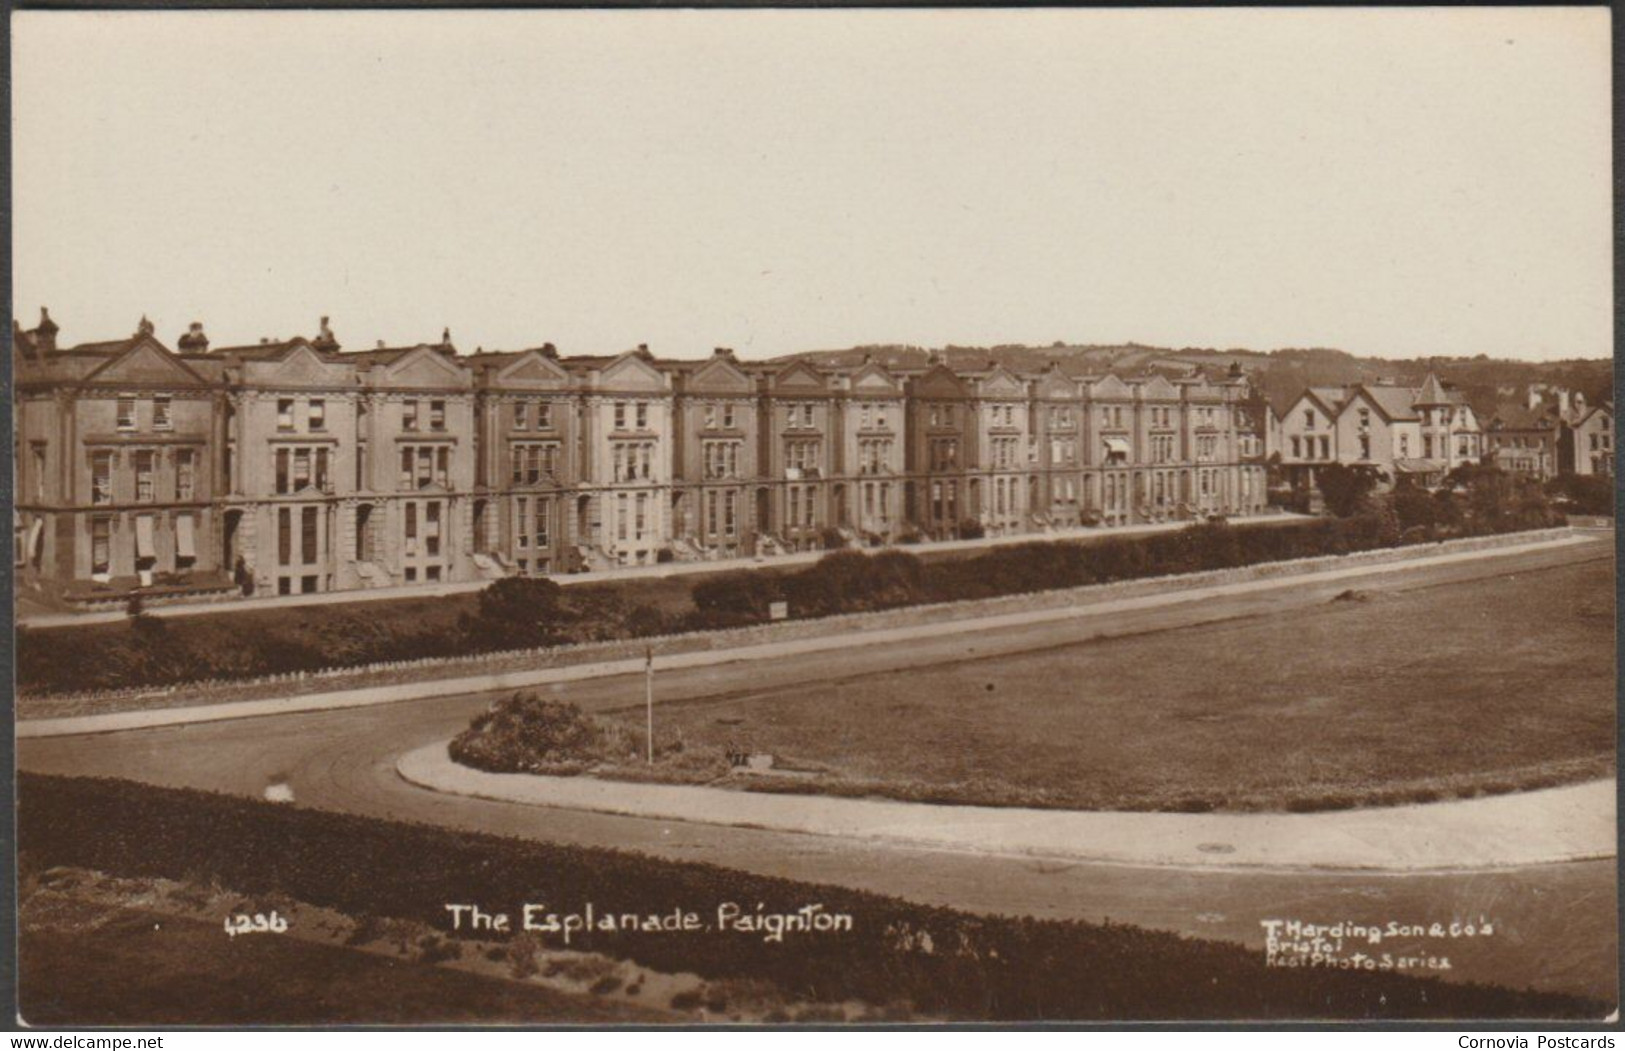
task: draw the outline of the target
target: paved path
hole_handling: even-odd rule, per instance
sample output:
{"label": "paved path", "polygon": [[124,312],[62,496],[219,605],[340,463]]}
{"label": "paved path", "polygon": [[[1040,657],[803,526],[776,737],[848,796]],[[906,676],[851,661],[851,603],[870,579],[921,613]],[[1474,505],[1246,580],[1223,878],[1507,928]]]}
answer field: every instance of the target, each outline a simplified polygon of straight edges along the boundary
{"label": "paved path", "polygon": [[1428,872],[1508,867],[1610,857],[1616,854],[1615,785],[1613,780],[1464,801],[1303,814],[1189,814],[980,807],[758,792],[688,785],[645,784],[589,778],[486,773],[453,763],[443,741],[408,752],[397,761],[397,770],[408,782],[437,791],[524,804],[701,823],[749,827],[1000,855],[1137,865]]}
{"label": "paved path", "polygon": [[[373,589],[286,596],[275,595],[205,602],[150,606],[145,612],[158,617],[179,617],[267,609],[442,597],[481,591],[493,581],[488,579],[451,583],[404,585]],[[745,558],[637,566],[549,577],[562,586],[716,573],[749,568],[786,568],[814,563],[829,553],[821,550],[760,558]],[[1085,541],[1168,532],[1188,527],[1188,521],[1124,526],[1058,529],[1050,533],[1034,533],[926,543],[891,548],[923,555],[1046,541]],[[30,605],[18,606],[17,623],[32,628],[74,626],[123,621],[129,616],[123,609],[80,612],[39,611]],[[1238,526],[1269,525],[1305,519],[1305,515],[1273,513],[1232,520]]]}
{"label": "paved path", "polygon": [[[743,662],[768,661],[799,655],[849,651],[856,647],[914,643],[956,634],[974,634],[1038,624],[1096,618],[1238,596],[1309,587],[1356,578],[1516,556],[1598,542],[1590,535],[1571,535],[1524,544],[1347,566],[1336,569],[1190,588],[1107,601],[792,640],[728,649],[661,655],[654,660],[658,671]],[[561,667],[437,679],[259,700],[19,721],[15,727],[19,739],[97,733],[392,703],[458,694],[527,688],[631,674],[644,670],[642,657]]]}

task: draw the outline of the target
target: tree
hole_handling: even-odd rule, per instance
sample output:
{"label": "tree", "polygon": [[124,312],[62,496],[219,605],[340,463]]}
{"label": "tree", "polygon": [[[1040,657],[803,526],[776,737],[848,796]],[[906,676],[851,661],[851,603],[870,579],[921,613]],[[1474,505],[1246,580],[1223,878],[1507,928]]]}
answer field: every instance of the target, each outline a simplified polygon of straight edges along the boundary
{"label": "tree", "polygon": [[561,587],[551,580],[521,577],[510,577],[495,581],[479,593],[476,612],[462,617],[458,623],[463,633],[477,649],[490,650],[530,648],[554,644],[559,641]]}
{"label": "tree", "polygon": [[1316,468],[1317,485],[1323,495],[1327,509],[1339,517],[1349,517],[1361,509],[1376,486],[1377,480],[1376,472],[1368,466],[1333,463]]}

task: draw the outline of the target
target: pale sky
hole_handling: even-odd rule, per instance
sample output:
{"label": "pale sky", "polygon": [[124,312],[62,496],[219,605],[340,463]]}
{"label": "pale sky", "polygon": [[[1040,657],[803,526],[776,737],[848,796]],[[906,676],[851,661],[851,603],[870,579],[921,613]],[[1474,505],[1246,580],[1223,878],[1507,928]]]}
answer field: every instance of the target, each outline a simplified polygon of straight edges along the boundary
{"label": "pale sky", "polygon": [[552,341],[565,353],[606,353],[646,342],[661,356],[694,357],[726,344],[747,358],[881,341],[923,345],[1076,342],[1236,347],[1333,346],[1361,354],[1604,357],[1612,353],[1609,13],[1604,8],[1414,10],[521,12],[26,12],[13,15],[14,312],[29,327],[48,304],[67,343],[121,337],[146,313],[167,343],[198,319],[217,345],[312,334],[324,313],[347,348],[431,341],[448,325],[460,348],[512,349]]}

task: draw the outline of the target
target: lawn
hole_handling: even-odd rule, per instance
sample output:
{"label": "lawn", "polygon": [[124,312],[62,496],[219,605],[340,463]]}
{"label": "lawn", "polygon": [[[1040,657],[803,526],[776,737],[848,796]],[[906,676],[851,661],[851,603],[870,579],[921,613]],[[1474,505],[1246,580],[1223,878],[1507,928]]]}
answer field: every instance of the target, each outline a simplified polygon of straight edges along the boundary
{"label": "lawn", "polygon": [[[680,733],[686,749],[663,776],[702,778],[717,771],[698,760],[737,746],[816,773],[733,778],[724,783],[768,790],[849,794],[962,803],[1101,809],[1314,809],[1420,801],[1516,790],[1604,775],[1613,770],[1615,699],[1613,561],[1603,560],[1425,588],[1352,593],[1318,608],[1216,625],[1094,641],[1047,651],[832,681],[745,696],[666,705],[661,737]],[[634,731],[642,726],[640,709],[619,714]]]}

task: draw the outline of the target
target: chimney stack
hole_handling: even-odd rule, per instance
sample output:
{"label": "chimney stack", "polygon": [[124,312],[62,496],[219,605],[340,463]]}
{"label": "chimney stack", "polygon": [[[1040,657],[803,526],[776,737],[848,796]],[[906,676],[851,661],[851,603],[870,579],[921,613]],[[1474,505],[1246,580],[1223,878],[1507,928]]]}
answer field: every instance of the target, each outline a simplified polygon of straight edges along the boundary
{"label": "chimney stack", "polygon": [[177,339],[177,348],[183,353],[207,353],[209,342],[201,322],[194,321],[188,326],[188,331]]}
{"label": "chimney stack", "polygon": [[1564,417],[1569,417],[1571,407],[1570,400],[1570,392],[1565,388],[1556,388],[1556,392],[1558,400],[1559,412]]}
{"label": "chimney stack", "polygon": [[1534,410],[1539,408],[1543,400],[1541,392],[1536,385],[1531,384],[1528,390],[1526,401],[1526,408],[1530,410]]}
{"label": "chimney stack", "polygon": [[312,342],[312,346],[317,350],[327,353],[339,351],[340,346],[330,327],[330,318],[326,316],[321,316],[317,338]]}
{"label": "chimney stack", "polygon": [[33,333],[33,342],[36,352],[43,355],[56,351],[56,338],[59,328],[50,317],[47,308],[42,306],[40,311],[41,317],[40,323]]}

